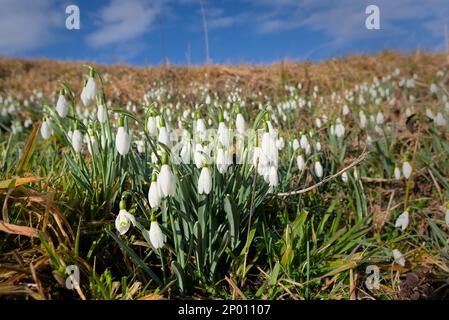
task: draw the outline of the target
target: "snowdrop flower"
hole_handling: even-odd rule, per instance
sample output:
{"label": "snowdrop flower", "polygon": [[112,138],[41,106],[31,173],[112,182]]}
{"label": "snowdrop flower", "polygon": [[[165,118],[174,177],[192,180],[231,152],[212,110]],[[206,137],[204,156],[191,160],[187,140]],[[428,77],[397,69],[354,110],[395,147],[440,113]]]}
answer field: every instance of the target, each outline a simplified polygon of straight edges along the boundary
{"label": "snowdrop flower", "polygon": [[184,140],[180,153],[180,155],[182,163],[186,164],[190,164],[190,163],[192,156],[192,143],[190,138],[185,141]]}
{"label": "snowdrop flower", "polygon": [[156,118],[154,115],[150,115],[148,118],[147,123],[147,128],[149,135],[154,137],[157,136],[157,123]]}
{"label": "snowdrop flower", "polygon": [[61,118],[65,118],[68,112],[69,107],[69,103],[68,103],[66,98],[64,94],[64,89],[61,89],[60,93],[56,106],[56,110],[58,114]]}
{"label": "snowdrop flower", "polygon": [[47,139],[51,136],[52,132],[52,123],[50,119],[48,118],[46,118],[42,123],[40,131],[42,138],[46,140]]}
{"label": "snowdrop flower", "polygon": [[344,125],[340,122],[338,122],[335,126],[335,135],[339,138],[343,137],[345,133],[345,129]]}
{"label": "snowdrop flower", "polygon": [[162,157],[162,165],[159,173],[157,179],[158,187],[161,197],[173,196],[175,194],[176,188],[176,178],[172,172],[171,168],[168,164],[168,155],[164,152],[163,156]]}
{"label": "snowdrop flower", "polygon": [[107,113],[106,106],[102,104],[99,104],[97,110],[97,117],[98,121],[102,124],[106,122],[107,118]]}
{"label": "snowdrop flower", "polygon": [[405,262],[406,262],[404,257],[400,251],[396,249],[394,249],[392,253],[393,253],[394,261],[396,263],[403,267],[405,266]]}
{"label": "snowdrop flower", "polygon": [[122,235],[126,233],[127,233],[131,224],[135,227],[136,223],[135,217],[126,210],[126,203],[124,199],[123,198],[120,202],[120,210],[115,221],[115,226],[118,232]]}
{"label": "snowdrop flower", "polygon": [[163,144],[167,146],[170,150],[172,146],[172,144],[170,138],[170,134],[168,129],[162,116],[160,119],[160,125],[158,138],[158,142]]}
{"label": "snowdrop flower", "polygon": [[269,186],[272,188],[276,187],[278,184],[278,178],[277,169],[274,165],[270,166],[268,174],[268,178]]}
{"label": "snowdrop flower", "polygon": [[307,138],[305,134],[302,134],[301,138],[300,139],[300,145],[302,149],[306,149],[306,148],[309,143]]}
{"label": "snowdrop flower", "polygon": [[236,117],[236,128],[238,133],[243,134],[245,134],[244,133],[246,129],[246,125],[245,120],[242,114],[240,113],[238,113]]}
{"label": "snowdrop flower", "polygon": [[349,179],[349,177],[347,173],[348,172],[344,172],[341,176],[341,178],[344,183],[348,183]]}
{"label": "snowdrop flower", "polygon": [[120,155],[124,156],[129,152],[131,141],[130,133],[125,130],[123,117],[119,117],[119,127],[116,136],[115,144],[116,148]]}
{"label": "snowdrop flower", "polygon": [[78,129],[75,129],[73,132],[71,140],[72,146],[76,154],[80,152],[82,147],[83,137],[81,133]]}
{"label": "snowdrop flower", "polygon": [[301,154],[297,156],[296,160],[299,171],[302,171],[303,170],[305,166],[305,162],[304,158],[302,154]]}
{"label": "snowdrop flower", "polygon": [[145,151],[145,144],[144,140],[138,140],[137,142],[136,140],[137,151],[140,153],[144,153]]}
{"label": "snowdrop flower", "polygon": [[159,249],[163,247],[164,244],[163,239],[163,233],[153,213],[150,218],[151,220],[150,230],[148,231],[149,237],[151,244],[155,249]]}
{"label": "snowdrop flower", "polygon": [[160,207],[161,201],[161,197],[159,193],[157,179],[157,174],[155,173],[152,174],[152,179],[149,190],[148,195],[149,205],[150,203],[151,208],[156,208]]}
{"label": "snowdrop flower", "polygon": [[363,111],[361,111],[359,112],[360,126],[361,128],[365,128],[367,124],[367,120],[366,116]]}
{"label": "snowdrop flower", "polygon": [[198,182],[198,193],[200,194],[204,194],[208,195],[210,192],[212,188],[212,178],[210,174],[210,172],[207,166],[203,166],[203,167],[200,174]]}
{"label": "snowdrop flower", "polygon": [[293,151],[295,151],[300,148],[300,144],[298,140],[296,139],[294,139],[292,145]]}
{"label": "snowdrop flower", "polygon": [[402,166],[402,172],[405,178],[408,179],[410,178],[412,171],[412,167],[408,161],[405,161]]}
{"label": "snowdrop flower", "polygon": [[400,227],[403,232],[407,227],[409,223],[409,212],[406,210],[398,217],[395,223],[395,227]]}
{"label": "snowdrop flower", "polygon": [[447,122],[442,113],[440,112],[438,112],[434,120],[436,125],[441,127],[445,127],[447,123]]}
{"label": "snowdrop flower", "polygon": [[276,144],[276,148],[277,146],[278,150],[282,150],[285,146],[285,141],[283,137],[279,137],[281,138],[277,139]]}
{"label": "snowdrop flower", "polygon": [[227,127],[223,121],[221,121],[219,122],[218,131],[218,141],[225,147],[229,147],[230,143],[230,133]]}
{"label": "snowdrop flower", "polygon": [[89,78],[88,78],[87,82],[82,91],[81,95],[81,99],[85,107],[86,106],[87,107],[94,102],[95,102],[97,94],[97,89],[96,82],[95,82],[93,69],[91,69]]}
{"label": "snowdrop flower", "polygon": [[394,176],[396,180],[402,179],[401,178],[401,170],[396,166],[394,169]]}
{"label": "snowdrop flower", "polygon": [[343,107],[342,112],[343,116],[344,116],[348,115],[350,111],[347,104],[346,103]]}
{"label": "snowdrop flower", "polygon": [[314,167],[316,176],[319,178],[322,178],[323,174],[323,168],[320,162],[319,161],[315,161]]}
{"label": "snowdrop flower", "polygon": [[376,118],[376,122],[378,125],[382,125],[384,122],[384,117],[383,113],[379,111],[377,114]]}
{"label": "snowdrop flower", "polygon": [[217,151],[216,159],[216,163],[217,169],[221,174],[224,174],[227,170],[229,166],[232,162],[232,158],[229,154],[228,156],[227,153],[223,148],[224,147],[220,146]]}

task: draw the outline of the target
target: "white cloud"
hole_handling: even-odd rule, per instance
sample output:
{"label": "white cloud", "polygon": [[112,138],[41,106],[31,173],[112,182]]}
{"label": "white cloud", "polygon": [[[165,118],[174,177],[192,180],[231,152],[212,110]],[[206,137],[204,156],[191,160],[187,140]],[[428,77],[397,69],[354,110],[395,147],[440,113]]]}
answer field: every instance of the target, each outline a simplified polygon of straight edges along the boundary
{"label": "white cloud", "polygon": [[58,26],[65,28],[64,9],[58,10],[53,6],[54,1],[50,0],[37,0],[29,1],[7,0],[0,0],[0,54],[17,54],[26,52],[43,46],[51,42],[54,35],[53,33]]}
{"label": "white cloud", "polygon": [[94,47],[98,47],[127,42],[137,38],[150,30],[157,16],[162,11],[162,1],[128,0],[111,0],[109,4],[100,11],[98,24],[99,28],[87,36],[87,40],[88,44]]}
{"label": "white cloud", "polygon": [[[400,36],[407,37],[408,31],[402,23],[415,24],[410,27],[415,31],[424,33],[429,31],[429,35],[434,41],[438,37],[443,37],[444,31],[443,25],[448,22],[449,10],[448,0],[400,0],[362,0],[358,1],[350,0],[279,0],[275,1],[267,0],[247,0],[262,13],[254,18],[259,33],[272,33],[302,28],[321,33],[330,37],[334,43],[338,45],[359,39],[372,37],[389,38]],[[380,11],[381,31],[370,31],[365,28],[365,7],[371,4],[379,5]],[[427,42],[431,39],[423,39]]]}

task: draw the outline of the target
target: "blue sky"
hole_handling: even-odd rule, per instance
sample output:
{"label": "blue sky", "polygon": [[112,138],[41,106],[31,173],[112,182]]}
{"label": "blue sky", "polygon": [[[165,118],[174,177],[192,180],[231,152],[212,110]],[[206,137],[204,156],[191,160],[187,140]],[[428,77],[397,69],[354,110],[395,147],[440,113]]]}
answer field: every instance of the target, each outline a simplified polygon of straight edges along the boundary
{"label": "blue sky", "polygon": [[[407,52],[418,48],[435,51],[445,50],[445,25],[449,25],[449,0],[240,0],[203,0],[208,25],[210,56],[212,63],[251,63],[264,64],[286,58],[293,60],[320,60],[355,53],[373,53],[387,48]],[[136,65],[156,65],[164,61],[164,52],[170,63],[185,64],[190,60],[194,65],[205,62],[204,30],[199,0],[0,0],[0,55],[31,58],[46,58],[64,60],[84,60],[102,63],[124,63]],[[72,3],[80,7],[81,30],[67,30],[65,26],[65,7]],[[366,30],[365,25],[365,8],[372,3],[380,8],[380,30]]]}

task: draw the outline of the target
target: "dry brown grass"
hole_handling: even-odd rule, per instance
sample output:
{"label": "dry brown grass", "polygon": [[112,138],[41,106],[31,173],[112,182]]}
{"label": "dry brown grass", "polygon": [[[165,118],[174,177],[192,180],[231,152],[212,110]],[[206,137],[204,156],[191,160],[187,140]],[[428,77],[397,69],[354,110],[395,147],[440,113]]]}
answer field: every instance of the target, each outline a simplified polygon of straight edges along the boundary
{"label": "dry brown grass", "polygon": [[[418,51],[412,54],[404,55],[394,52],[387,51],[374,55],[354,55],[339,59],[332,59],[319,63],[297,63],[286,61],[264,66],[250,65],[240,65],[230,66],[224,65],[202,66],[178,66],[168,67],[164,66],[140,68],[123,65],[94,65],[97,69],[107,79],[106,96],[121,101],[131,100],[138,102],[154,81],[164,81],[166,85],[181,90],[186,90],[192,82],[208,83],[212,89],[221,88],[226,81],[238,82],[246,90],[250,92],[261,90],[268,94],[270,90],[278,90],[286,83],[296,84],[301,81],[307,93],[316,83],[323,90],[340,90],[345,89],[361,81],[370,80],[375,76],[382,76],[398,67],[406,74],[417,72],[424,78],[434,75],[438,68],[445,64],[445,55],[437,53],[423,53]],[[40,89],[47,97],[50,93],[59,91],[59,81],[66,81],[70,87],[80,92],[83,74],[87,74],[87,69],[82,67],[83,62],[62,62],[47,60],[25,60],[0,57],[0,93],[19,93],[25,97],[36,88]]]}

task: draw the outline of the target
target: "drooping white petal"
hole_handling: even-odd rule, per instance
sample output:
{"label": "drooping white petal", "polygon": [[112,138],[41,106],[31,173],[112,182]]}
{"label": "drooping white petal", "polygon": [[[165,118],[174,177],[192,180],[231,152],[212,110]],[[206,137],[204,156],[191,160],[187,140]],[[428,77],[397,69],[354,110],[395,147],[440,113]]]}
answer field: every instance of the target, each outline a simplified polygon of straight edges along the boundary
{"label": "drooping white petal", "polygon": [[212,188],[212,178],[209,171],[208,167],[203,167],[200,174],[198,182],[198,190],[199,194],[209,194]]}
{"label": "drooping white petal", "polygon": [[395,223],[395,227],[400,227],[403,232],[407,227],[409,223],[409,213],[408,211],[404,211],[397,219]]}
{"label": "drooping white petal", "polygon": [[396,249],[394,249],[392,253],[393,253],[394,261],[396,263],[403,267],[405,266],[405,262],[406,262],[404,257],[400,251]]}
{"label": "drooping white petal", "polygon": [[116,148],[120,155],[124,156],[128,153],[130,148],[131,138],[129,134],[125,129],[125,128],[121,126],[118,129],[115,142]]}
{"label": "drooping white petal", "polygon": [[158,181],[152,181],[149,188],[148,197],[149,203],[152,209],[153,208],[157,208],[160,206],[161,202],[161,197],[159,193],[157,182]]}
{"label": "drooping white petal", "polygon": [[72,138],[71,140],[72,146],[75,152],[78,153],[80,152],[82,147],[83,137],[80,131],[76,129],[76,130],[73,131]]}
{"label": "drooping white petal", "polygon": [[410,178],[412,171],[412,167],[408,161],[405,161],[403,164],[402,168],[402,172],[405,178],[408,179]]}
{"label": "drooping white petal", "polygon": [[56,106],[56,110],[58,114],[61,118],[65,118],[68,112],[69,106],[69,105],[64,95],[59,95],[59,97]]}
{"label": "drooping white petal", "polygon": [[318,178],[321,178],[323,175],[323,168],[320,162],[318,161],[316,161],[314,165],[315,173]]}
{"label": "drooping white petal", "polygon": [[128,213],[126,210],[122,209],[117,216],[115,222],[115,226],[121,235],[125,234],[129,229],[131,224],[136,225],[136,222],[134,216]]}
{"label": "drooping white petal", "polygon": [[163,247],[164,244],[163,239],[163,234],[161,229],[157,221],[152,221],[150,226],[149,235],[150,240],[152,245],[155,249],[159,249]]}

